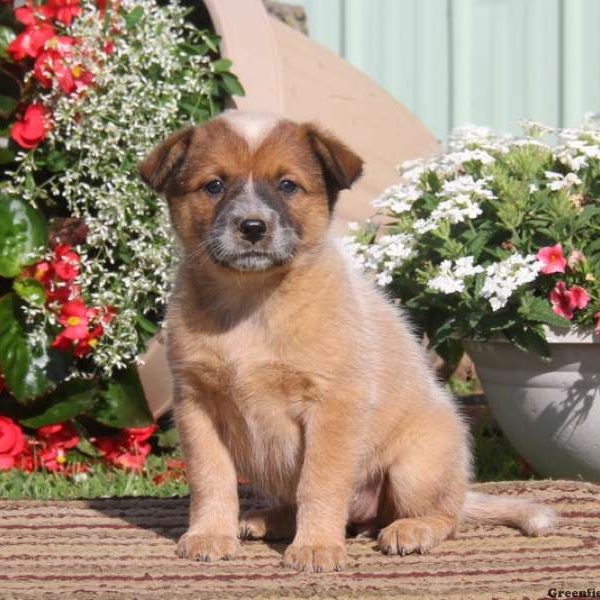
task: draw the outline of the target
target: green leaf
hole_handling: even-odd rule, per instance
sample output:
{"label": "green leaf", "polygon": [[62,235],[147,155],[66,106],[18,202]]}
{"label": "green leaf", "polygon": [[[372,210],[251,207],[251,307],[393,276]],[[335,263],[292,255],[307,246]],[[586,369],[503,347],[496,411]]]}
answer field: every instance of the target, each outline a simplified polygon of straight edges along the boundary
{"label": "green leaf", "polygon": [[9,55],[7,49],[8,46],[16,36],[15,32],[12,28],[5,25],[0,25],[0,58],[4,59],[9,58]]}
{"label": "green leaf", "polygon": [[85,436],[80,436],[80,440],[76,447],[81,452],[86,455],[100,458],[101,454],[91,442]]}
{"label": "green leaf", "polygon": [[14,161],[16,154],[15,150],[10,144],[8,136],[3,136],[0,131],[0,165],[8,164]]}
{"label": "green leaf", "polygon": [[45,165],[48,169],[50,171],[54,173],[61,172],[65,171],[68,165],[69,161],[67,155],[58,151],[54,150],[47,153],[44,157],[45,161]]}
{"label": "green leaf", "polygon": [[524,351],[530,351],[537,354],[545,361],[551,360],[551,353],[550,348],[541,330],[534,328],[528,328],[520,329],[514,328],[507,333],[507,337],[520,349]]}
{"label": "green leaf", "polygon": [[232,65],[233,64],[231,60],[224,58],[213,61],[212,65],[214,72],[219,73],[228,72]]}
{"label": "green leaf", "polygon": [[146,402],[145,396],[135,368],[131,367],[115,376],[108,384],[106,390],[101,392],[99,401],[92,414],[96,420],[106,425],[119,428],[124,427],[139,427],[151,424],[153,419]]}
{"label": "green leaf", "polygon": [[39,413],[20,419],[20,423],[27,427],[35,428],[68,420],[88,411],[92,408],[97,399],[97,389],[93,381],[82,380],[71,380],[62,384],[46,399],[42,402]]}
{"label": "green leaf", "polygon": [[245,96],[245,91],[241,84],[236,76],[230,73],[221,73],[220,76],[221,82],[225,90],[231,95]]}
{"label": "green leaf", "polygon": [[0,95],[0,118],[8,119],[14,111],[18,103],[16,99],[5,95]]}
{"label": "green leaf", "polygon": [[218,51],[218,39],[220,39],[216,36],[213,36],[209,34],[202,34],[202,39],[204,42],[212,52],[217,53]]}
{"label": "green leaf", "polygon": [[18,295],[24,300],[30,304],[38,306],[43,306],[46,299],[46,294],[44,286],[38,280],[31,278],[16,278],[13,283],[13,288]]}
{"label": "green leaf", "polygon": [[454,370],[460,361],[464,353],[464,348],[461,340],[453,338],[449,338],[435,348],[437,354],[450,365],[451,370]]}
{"label": "green leaf", "polygon": [[45,336],[33,348],[23,325],[19,309],[19,299],[13,292],[0,297],[0,368],[3,373],[7,386],[17,400],[23,402],[40,396],[55,387],[56,383],[65,378],[70,357],[68,354],[50,348],[50,340]]}
{"label": "green leaf", "polygon": [[158,446],[161,448],[176,448],[179,444],[179,436],[178,431],[176,427],[172,427],[164,432],[159,432],[157,438]]}
{"label": "green leaf", "polygon": [[137,322],[143,330],[150,334],[154,334],[158,331],[159,327],[154,323],[142,315],[138,313],[135,318]]}
{"label": "green leaf", "polygon": [[141,6],[137,6],[129,12],[123,15],[127,29],[132,28],[141,18],[144,14],[144,10]]}
{"label": "green leaf", "polygon": [[0,194],[0,276],[11,278],[19,274],[23,267],[34,262],[37,258],[32,254],[47,242],[47,225],[42,215],[21,199]]}
{"label": "green leaf", "polygon": [[518,310],[519,314],[529,320],[544,323],[553,326],[567,328],[571,326],[571,322],[555,313],[552,309],[550,303],[546,300],[535,296],[530,292],[521,296],[521,304]]}

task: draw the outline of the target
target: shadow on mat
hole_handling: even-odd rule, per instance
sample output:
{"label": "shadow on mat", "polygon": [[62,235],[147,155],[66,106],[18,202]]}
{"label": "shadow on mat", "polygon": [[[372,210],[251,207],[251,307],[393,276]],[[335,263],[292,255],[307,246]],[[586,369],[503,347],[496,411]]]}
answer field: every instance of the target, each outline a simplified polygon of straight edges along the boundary
{"label": "shadow on mat", "polygon": [[[160,498],[152,497],[126,497],[86,499],[87,506],[97,512],[113,519],[121,521],[125,527],[130,526],[147,530],[167,539],[176,541],[188,528],[189,496],[185,497]],[[249,486],[241,485],[239,489],[240,506],[243,511],[253,508],[261,508],[265,506],[265,502],[255,496]]]}

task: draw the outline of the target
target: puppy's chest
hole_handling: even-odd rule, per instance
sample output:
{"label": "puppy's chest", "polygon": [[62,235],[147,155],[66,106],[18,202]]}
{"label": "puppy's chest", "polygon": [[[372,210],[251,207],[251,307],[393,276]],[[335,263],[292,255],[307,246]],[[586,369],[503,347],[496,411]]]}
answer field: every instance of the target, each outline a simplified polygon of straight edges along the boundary
{"label": "puppy's chest", "polygon": [[[301,444],[301,413],[306,403],[315,392],[315,383],[299,362],[294,363],[286,353],[277,351],[259,331],[253,335],[231,336],[206,344],[202,350],[196,373],[197,380],[200,384],[200,401],[208,407],[219,430],[239,469],[259,483],[266,474],[270,473],[269,480],[276,473],[283,479],[293,476],[296,470]],[[265,486],[270,487],[273,482],[263,481]]]}

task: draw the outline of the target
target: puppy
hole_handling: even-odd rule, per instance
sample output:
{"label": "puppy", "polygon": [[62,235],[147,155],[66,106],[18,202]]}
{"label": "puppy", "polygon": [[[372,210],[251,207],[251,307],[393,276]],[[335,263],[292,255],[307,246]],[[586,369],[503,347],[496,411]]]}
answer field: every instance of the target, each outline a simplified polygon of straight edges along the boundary
{"label": "puppy", "polygon": [[[167,317],[168,358],[174,379],[175,412],[186,462],[191,496],[190,525],[178,543],[179,556],[205,561],[229,559],[239,551],[239,538],[294,538],[284,553],[283,565],[306,571],[340,570],[345,563],[345,528],[350,522],[363,532],[378,531],[378,549],[391,555],[426,551],[452,534],[462,522],[509,524],[533,536],[551,529],[555,518],[548,508],[524,501],[468,492],[471,462],[467,430],[447,392],[435,381],[424,353],[402,315],[351,266],[328,232],[339,191],[349,188],[361,174],[363,161],[333,136],[312,124],[300,124],[261,113],[229,111],[209,122],[175,132],[149,155],[140,168],[142,177],[152,189],[167,196],[172,224],[184,251]],[[239,516],[238,473],[246,475],[272,506]]]}

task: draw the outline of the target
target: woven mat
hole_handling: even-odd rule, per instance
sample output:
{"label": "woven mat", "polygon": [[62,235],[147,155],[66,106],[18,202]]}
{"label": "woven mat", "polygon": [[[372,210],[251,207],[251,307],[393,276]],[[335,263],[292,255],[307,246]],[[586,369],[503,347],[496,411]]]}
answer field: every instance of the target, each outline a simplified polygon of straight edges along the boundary
{"label": "woven mat", "polygon": [[[467,529],[423,556],[390,557],[374,552],[374,541],[348,540],[349,559],[345,572],[309,575],[296,573],[279,567],[284,545],[246,542],[237,560],[205,564],[182,560],[174,556],[175,541],[184,530],[187,518],[186,499],[120,498],[83,501],[0,501],[0,599],[90,598],[138,599],[269,598],[545,598],[549,589],[578,590],[596,587],[600,593],[600,486],[588,483],[539,481],[477,485],[478,489],[493,493],[530,496],[555,507],[563,518],[559,529],[549,537],[527,538],[506,527],[484,527]],[[248,496],[242,501],[246,507],[253,501]]]}

